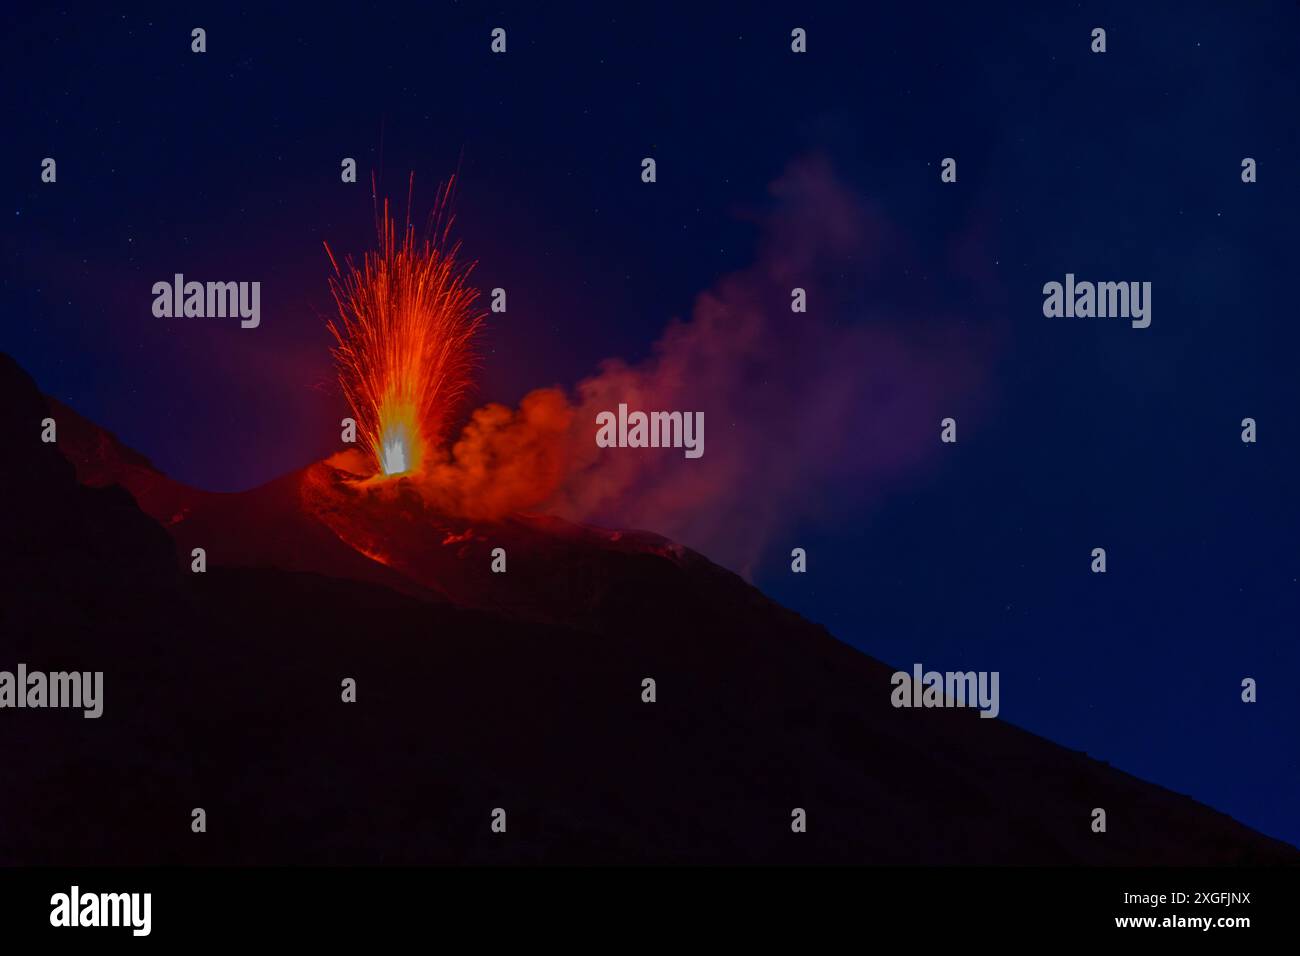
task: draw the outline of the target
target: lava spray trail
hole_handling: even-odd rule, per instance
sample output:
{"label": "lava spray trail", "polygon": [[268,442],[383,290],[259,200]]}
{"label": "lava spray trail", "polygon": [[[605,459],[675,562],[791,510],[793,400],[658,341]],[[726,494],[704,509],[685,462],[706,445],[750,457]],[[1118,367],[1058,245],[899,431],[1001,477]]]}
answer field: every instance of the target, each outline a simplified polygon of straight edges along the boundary
{"label": "lava spray trail", "polygon": [[459,243],[450,244],[448,237],[453,218],[448,211],[454,176],[439,190],[426,239],[417,240],[410,219],[410,189],[414,188],[411,174],[406,220],[399,238],[387,199],[375,210],[379,249],[365,255],[359,268],[348,257],[344,273],[326,242],[325,247],[335,272],[329,284],[339,312],[339,321],[327,324],[339,345],[332,349],[341,387],[353,413],[361,440],[372,457],[379,474],[387,476],[420,472],[444,438],[456,406],[470,385],[474,361],[472,342],[486,316],[474,307],[479,294],[467,284],[473,264],[458,264]]}

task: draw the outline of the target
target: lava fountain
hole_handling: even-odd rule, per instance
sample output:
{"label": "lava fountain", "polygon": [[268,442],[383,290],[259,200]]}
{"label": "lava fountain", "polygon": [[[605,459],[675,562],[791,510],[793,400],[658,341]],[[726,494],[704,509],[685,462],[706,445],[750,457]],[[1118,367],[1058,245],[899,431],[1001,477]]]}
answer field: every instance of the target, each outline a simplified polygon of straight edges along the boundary
{"label": "lava fountain", "polygon": [[454,177],[439,190],[426,237],[417,241],[410,219],[410,191],[406,219],[400,238],[387,199],[375,210],[379,248],[365,255],[359,267],[348,257],[343,271],[326,242],[325,249],[335,270],[329,284],[340,318],[327,324],[338,344],[332,350],[342,391],[353,412],[359,438],[372,457],[378,473],[386,477],[419,472],[446,435],[453,412],[470,385],[475,356],[471,345],[486,316],[474,307],[479,294],[467,284],[472,266],[458,263],[459,243],[451,244],[448,238],[453,219],[448,210]]}

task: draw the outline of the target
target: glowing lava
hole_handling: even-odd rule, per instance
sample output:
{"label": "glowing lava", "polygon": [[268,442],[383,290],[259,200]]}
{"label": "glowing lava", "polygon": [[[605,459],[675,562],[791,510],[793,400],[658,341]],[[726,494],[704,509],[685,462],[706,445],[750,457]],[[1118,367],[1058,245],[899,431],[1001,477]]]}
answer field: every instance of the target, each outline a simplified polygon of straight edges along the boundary
{"label": "glowing lava", "polygon": [[382,441],[383,449],[381,463],[381,469],[386,476],[401,474],[408,471],[407,460],[407,449],[411,443],[408,435],[394,435],[390,438],[386,436]]}
{"label": "glowing lava", "polygon": [[387,199],[375,215],[380,248],[365,255],[360,268],[347,258],[345,275],[326,242],[325,247],[336,272],[329,282],[341,319],[328,325],[338,344],[333,350],[340,385],[354,415],[359,436],[381,475],[390,476],[421,471],[431,450],[443,440],[456,405],[469,387],[474,361],[472,341],[485,316],[473,307],[479,294],[466,283],[473,264],[463,267],[456,261],[460,245],[447,243],[452,220],[447,209],[454,178],[439,193],[431,220],[430,237],[417,242],[408,211],[400,241]]}

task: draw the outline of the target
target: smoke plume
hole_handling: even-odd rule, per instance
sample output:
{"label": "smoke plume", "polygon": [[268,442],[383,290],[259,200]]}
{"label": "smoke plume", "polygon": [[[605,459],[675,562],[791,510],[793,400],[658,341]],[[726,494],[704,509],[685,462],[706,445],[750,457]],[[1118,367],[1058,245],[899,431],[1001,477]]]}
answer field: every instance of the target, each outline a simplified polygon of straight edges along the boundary
{"label": "smoke plume", "polygon": [[[772,188],[774,207],[765,219],[757,262],[698,296],[690,320],[670,323],[647,360],[635,365],[609,358],[568,397],[554,389],[532,392],[515,412],[494,404],[477,411],[446,459],[434,468],[427,489],[439,504],[473,517],[493,517],[515,510],[545,511],[582,522],[655,531],[694,548],[746,575],[765,548],[779,544],[788,555],[790,543],[774,540],[806,522],[834,521],[820,502],[833,498],[839,508],[869,506],[893,484],[940,453],[940,419],[979,417],[991,352],[992,324],[911,305],[901,311],[889,307],[890,282],[917,266],[902,260],[900,237],[836,178],[823,160],[797,162]],[[623,403],[631,410],[704,412],[705,454],[694,460],[671,448],[598,448],[596,416]],[[791,310],[793,288],[804,288],[809,306],[803,314]]]}

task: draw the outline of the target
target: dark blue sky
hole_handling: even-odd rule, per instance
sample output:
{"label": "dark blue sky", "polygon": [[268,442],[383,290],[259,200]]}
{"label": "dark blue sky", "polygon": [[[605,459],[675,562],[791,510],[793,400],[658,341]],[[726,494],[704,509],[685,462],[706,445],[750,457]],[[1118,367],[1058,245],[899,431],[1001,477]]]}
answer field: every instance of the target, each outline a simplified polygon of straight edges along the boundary
{"label": "dark blue sky", "polygon": [[[327,264],[320,242],[360,253],[372,237],[368,187],[341,187],[338,161],[350,155],[399,196],[411,169],[426,208],[437,181],[460,166],[457,234],[478,264],[477,286],[510,288],[510,312],[489,330],[480,397],[512,403],[536,385],[573,385],[607,356],[642,359],[670,317],[689,315],[695,295],[756,258],[755,210],[790,162],[814,153],[895,226],[925,270],[877,276],[861,301],[840,303],[844,323],[883,305],[903,314],[916,301],[1002,328],[985,412],[957,445],[884,496],[822,488],[838,517],[791,529],[754,571],[760,587],[870,654],[901,667],[1001,670],[1002,718],[1210,804],[1266,832],[1300,844],[1300,661],[1296,627],[1300,577],[1295,292],[1300,7],[1293,3],[917,5],[746,4],[744,13],[665,3],[601,14],[573,8],[419,4],[412,11],[220,9],[121,14],[39,6],[6,16],[3,65],[7,120],[0,341],[47,390],[103,424],[177,478],[210,489],[246,489],[334,450],[340,400],[329,385]],[[263,327],[252,333],[215,321],[183,326],[152,318],[150,285],[187,269],[198,279],[262,279]],[[1042,317],[1042,284],[1065,276],[1153,282],[1153,326]],[[976,236],[981,291],[939,265],[956,238]],[[936,162],[958,157],[959,184],[940,186]],[[788,573],[793,545],[810,549],[810,574]],[[636,177],[644,155],[661,164],[653,192]],[[493,26],[508,29],[508,55],[486,53]],[[791,27],[808,29],[809,54],[789,54]],[[1259,704],[1239,702],[1243,676],[1259,680]],[[1088,52],[1091,27],[1108,29],[1107,54]],[[58,159],[57,186],[38,182],[44,156]],[[1089,574],[1089,552],[1106,547],[1109,573]],[[1239,421],[1258,419],[1259,444],[1241,444]],[[1241,157],[1258,160],[1259,183],[1240,183]],[[208,53],[191,54],[189,31],[207,29]]]}

